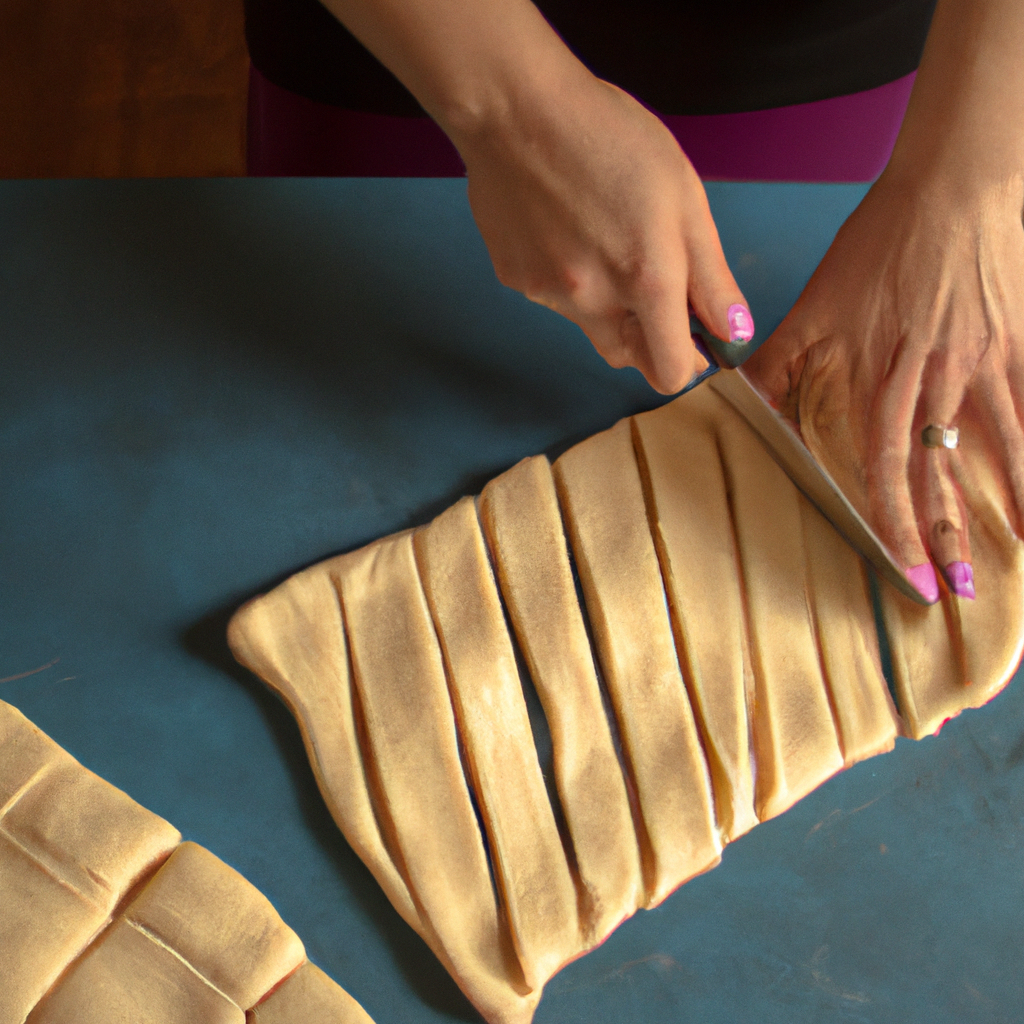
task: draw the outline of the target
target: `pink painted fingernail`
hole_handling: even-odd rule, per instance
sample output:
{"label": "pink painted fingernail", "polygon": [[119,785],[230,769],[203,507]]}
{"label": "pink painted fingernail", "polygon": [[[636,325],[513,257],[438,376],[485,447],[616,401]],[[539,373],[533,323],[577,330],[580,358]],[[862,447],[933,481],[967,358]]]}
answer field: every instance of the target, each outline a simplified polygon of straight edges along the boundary
{"label": "pink painted fingernail", "polygon": [[939,597],[939,590],[937,577],[932,562],[926,562],[906,569],[906,576],[913,585],[929,603],[935,603]]}
{"label": "pink painted fingernail", "polygon": [[746,306],[738,303],[730,306],[727,311],[727,317],[730,329],[729,342],[749,341],[754,335],[755,331],[754,322],[750,313]]}
{"label": "pink painted fingernail", "polygon": [[955,561],[948,564],[944,570],[944,574],[951,591],[959,597],[974,600],[975,596],[973,569],[971,563],[960,561]]}

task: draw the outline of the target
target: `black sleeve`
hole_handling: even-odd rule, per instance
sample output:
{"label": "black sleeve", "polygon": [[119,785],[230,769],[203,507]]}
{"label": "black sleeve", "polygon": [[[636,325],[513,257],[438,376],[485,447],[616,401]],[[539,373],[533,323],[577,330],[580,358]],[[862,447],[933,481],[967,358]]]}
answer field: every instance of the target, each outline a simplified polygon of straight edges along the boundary
{"label": "black sleeve", "polygon": [[[615,83],[663,114],[723,113],[768,108],[844,95],[892,82],[917,68],[936,0],[595,0],[538,0],[539,7],[570,48],[597,75]],[[253,65],[276,84],[316,100],[356,110],[410,116],[424,113],[415,98],[316,0],[245,0],[246,34]]]}
{"label": "black sleeve", "polygon": [[425,115],[424,110],[408,90],[317,0],[244,0],[246,38],[252,63],[270,82],[308,98],[354,110],[406,116]]}

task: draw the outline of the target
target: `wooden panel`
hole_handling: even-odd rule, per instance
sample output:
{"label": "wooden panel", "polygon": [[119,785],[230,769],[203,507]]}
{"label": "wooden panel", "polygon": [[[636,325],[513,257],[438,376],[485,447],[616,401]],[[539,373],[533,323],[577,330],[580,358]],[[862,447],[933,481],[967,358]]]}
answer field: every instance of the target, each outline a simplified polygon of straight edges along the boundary
{"label": "wooden panel", "polygon": [[220,4],[201,0],[7,0],[0,7],[0,177],[216,176],[245,174],[245,109],[248,68],[241,0]]}

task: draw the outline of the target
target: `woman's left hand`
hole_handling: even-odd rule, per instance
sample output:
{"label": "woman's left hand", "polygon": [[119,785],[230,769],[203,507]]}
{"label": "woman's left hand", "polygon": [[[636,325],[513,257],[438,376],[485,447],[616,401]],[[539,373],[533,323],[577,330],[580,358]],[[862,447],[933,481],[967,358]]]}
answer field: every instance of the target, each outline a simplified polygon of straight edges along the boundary
{"label": "woman's left hand", "polygon": [[806,443],[901,562],[915,586],[930,600],[938,597],[935,563],[955,594],[973,598],[974,588],[966,515],[959,480],[959,450],[924,445],[921,432],[930,424],[979,431],[1005,497],[1011,528],[1024,537],[1024,228],[1021,219],[1024,191],[1022,180],[974,191],[949,182],[906,179],[886,171],[846,222],[788,317],[748,363],[750,375],[781,410],[797,422]]}

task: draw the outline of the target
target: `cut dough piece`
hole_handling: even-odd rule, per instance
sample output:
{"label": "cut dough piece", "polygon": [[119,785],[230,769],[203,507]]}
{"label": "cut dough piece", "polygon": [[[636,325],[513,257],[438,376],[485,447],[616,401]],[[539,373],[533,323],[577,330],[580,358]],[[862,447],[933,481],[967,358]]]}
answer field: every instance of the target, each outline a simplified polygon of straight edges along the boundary
{"label": "cut dough piece", "polygon": [[251,1008],[283,978],[295,971],[306,960],[303,946],[297,935],[285,925],[264,895],[243,877],[204,848],[191,842],[182,843],[126,910],[124,920],[189,962],[193,968],[243,1010]]}
{"label": "cut dough piece", "polygon": [[344,556],[294,575],[266,597],[249,602],[238,611],[230,623],[228,641],[237,660],[272,684],[298,721],[318,785],[333,818],[356,853],[366,863],[401,916],[418,932],[423,928],[406,883],[387,850],[369,796],[368,783],[357,736],[349,669],[349,656],[336,582],[344,562]]}
{"label": "cut dough piece", "polygon": [[707,769],[678,663],[659,566],[650,532],[628,421],[576,445],[557,460],[554,470],[600,659],[635,785],[648,845],[647,906],[656,905],[688,879],[714,866],[720,859],[721,843],[714,819]]}
{"label": "cut dough piece", "polygon": [[372,1024],[372,1020],[359,1003],[312,963],[307,962],[266,999],[247,1014],[247,1024]]}
{"label": "cut dough piece", "polygon": [[666,584],[678,652],[702,734],[714,788],[716,813],[725,841],[735,839],[757,823],[747,706],[753,687],[738,556],[726,486],[713,427],[717,394],[700,388],[687,403],[675,402],[634,418],[635,441],[649,497],[652,530]]}
{"label": "cut dough piece", "polygon": [[550,465],[544,456],[527,459],[489,483],[480,497],[480,516],[496,567],[505,603],[549,726],[557,787],[585,896],[582,907],[589,946],[601,941],[618,923],[636,911],[643,896],[640,856],[626,787],[605,712],[586,628],[577,598]]}
{"label": "cut dough piece", "polygon": [[423,935],[470,999],[491,1021],[529,1021],[540,993],[528,990],[495,895],[483,842],[460,761],[455,723],[440,649],[417,572],[411,536],[402,534],[348,555],[339,577],[354,674],[378,795],[377,813],[424,921]]}
{"label": "cut dough piece", "polygon": [[74,964],[58,986],[29,1017],[26,1024],[109,1024],[113,1021],[135,1024],[244,1024],[245,1012],[211,984],[172,949],[166,948],[152,936],[123,920],[119,920]]}
{"label": "cut dough piece", "polygon": [[87,1024],[122,1020],[164,1022],[243,1022],[245,1012],[303,963],[305,956],[300,939],[281,920],[264,896],[240,875],[200,846],[183,842],[98,942],[74,966],[32,1017],[33,1024]]}
{"label": "cut dough piece", "polygon": [[181,839],[177,830],[86,770],[10,705],[0,704],[0,932],[0,1021],[23,1021],[42,996],[108,920],[115,906],[136,881],[166,858]]}
{"label": "cut dough piece", "polygon": [[112,1021],[152,1024],[243,1024],[246,1010],[264,1000],[298,971],[310,980],[296,990],[316,1007],[348,1007],[352,1024],[365,1024],[370,1019],[329,979],[306,962],[302,945],[261,894],[233,870],[199,846],[183,843],[175,829],[81,766],[13,708],[0,701],[0,928],[0,1021],[39,1024],[108,1024]]}
{"label": "cut dough piece", "polygon": [[867,566],[803,495],[798,495],[807,563],[810,601],[822,665],[830,691],[845,767],[893,748],[899,724],[882,671]]}
{"label": "cut dough piece", "polygon": [[736,413],[722,401],[716,421],[741,560],[756,684],[753,729],[757,775],[757,812],[762,821],[780,814],[844,766],[819,660],[815,634],[810,617],[805,582],[807,577],[799,493]]}
{"label": "cut dough piece", "polygon": [[556,970],[581,952],[576,892],[540,770],[516,662],[472,498],[464,498],[415,535],[414,544],[424,588],[441,644],[465,757],[488,834],[493,864],[525,980],[531,989],[539,989]]}

